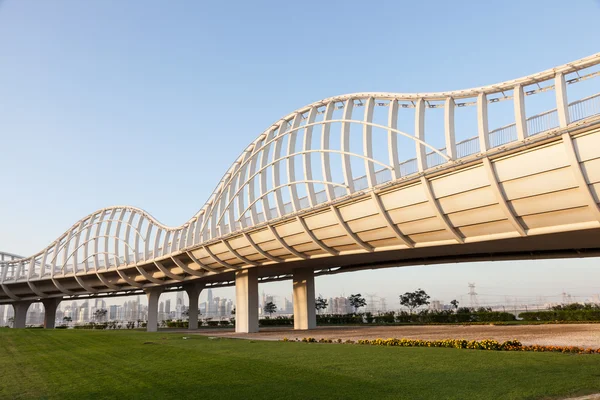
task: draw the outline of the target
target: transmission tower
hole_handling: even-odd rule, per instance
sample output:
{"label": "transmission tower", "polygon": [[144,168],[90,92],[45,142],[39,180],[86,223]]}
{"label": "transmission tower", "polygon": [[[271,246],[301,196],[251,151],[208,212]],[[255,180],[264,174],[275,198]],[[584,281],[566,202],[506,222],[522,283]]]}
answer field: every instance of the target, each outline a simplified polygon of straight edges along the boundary
{"label": "transmission tower", "polygon": [[380,303],[381,312],[387,312],[387,307],[386,300],[385,298],[381,298]]}
{"label": "transmission tower", "polygon": [[376,294],[365,293],[365,297],[366,295],[369,299],[367,303],[366,310],[368,312],[375,313],[376,311],[376,304],[375,297],[377,297]]}
{"label": "transmission tower", "polygon": [[477,308],[479,304],[478,301],[477,297],[477,293],[475,291],[475,283],[468,283],[469,290],[470,306],[470,307],[475,308]]}

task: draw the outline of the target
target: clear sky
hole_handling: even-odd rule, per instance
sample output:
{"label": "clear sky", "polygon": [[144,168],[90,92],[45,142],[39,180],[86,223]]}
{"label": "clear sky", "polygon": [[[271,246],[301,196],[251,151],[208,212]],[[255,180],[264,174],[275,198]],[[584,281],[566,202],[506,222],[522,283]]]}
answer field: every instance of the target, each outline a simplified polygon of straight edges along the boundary
{"label": "clear sky", "polygon": [[[566,1],[384,1],[224,2],[127,0],[68,1],[0,0],[0,249],[28,256],[42,249],[82,217],[99,208],[117,204],[141,207],[167,225],[180,225],[200,209],[222,175],[244,147],[277,119],[304,105],[333,95],[364,91],[420,92],[459,89],[503,81],[547,69],[600,51],[600,2],[591,0]],[[423,286],[436,298],[447,301],[466,293],[468,282],[476,282],[479,293],[519,296],[557,295],[564,290],[583,296],[600,292],[600,270],[597,259],[485,263],[388,269],[317,278],[317,291],[329,296],[359,292],[387,295],[389,305],[397,302],[397,294]],[[264,285],[267,292],[289,296],[291,282]]]}

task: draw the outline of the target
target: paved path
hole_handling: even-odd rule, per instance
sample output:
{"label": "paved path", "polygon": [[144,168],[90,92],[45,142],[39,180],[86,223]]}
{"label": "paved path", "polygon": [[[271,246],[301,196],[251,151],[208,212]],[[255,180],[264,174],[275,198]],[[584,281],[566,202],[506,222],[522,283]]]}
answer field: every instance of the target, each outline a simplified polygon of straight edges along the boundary
{"label": "paved path", "polygon": [[556,324],[554,325],[514,325],[504,326],[482,325],[440,325],[418,326],[362,326],[322,327],[309,331],[295,331],[288,327],[262,328],[260,332],[251,334],[239,334],[230,329],[202,329],[194,332],[188,331],[184,332],[213,336],[239,338],[259,340],[280,340],[285,337],[300,339],[304,337],[351,340],[364,339],[387,338],[442,339],[448,338],[473,340],[492,339],[500,341],[516,339],[527,345],[532,344],[566,346],[576,346],[590,348],[600,348],[600,324]]}

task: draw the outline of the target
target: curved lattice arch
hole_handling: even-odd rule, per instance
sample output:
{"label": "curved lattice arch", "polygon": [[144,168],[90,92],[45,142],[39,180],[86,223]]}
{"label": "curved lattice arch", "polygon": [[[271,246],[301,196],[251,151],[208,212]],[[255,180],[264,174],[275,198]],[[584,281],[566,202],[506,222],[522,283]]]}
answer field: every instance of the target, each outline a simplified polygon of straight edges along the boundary
{"label": "curved lattice arch", "polygon": [[[596,72],[581,76],[578,71],[600,63],[600,53],[571,63],[521,78],[483,87],[447,92],[409,94],[377,92],[357,93],[327,98],[298,109],[272,124],[247,146],[223,176],[208,200],[196,215],[179,227],[167,227],[139,208],[125,206],[113,206],[96,211],[80,220],[43,250],[26,259],[7,253],[0,253],[0,281],[5,292],[11,298],[16,297],[5,284],[50,279],[60,291],[67,294],[72,292],[61,285],[58,279],[73,275],[84,289],[89,290],[77,274],[92,272],[109,288],[112,284],[101,274],[114,271],[132,286],[139,287],[122,271],[124,266],[134,267],[151,282],[157,285],[161,281],[144,273],[141,264],[156,265],[169,279],[184,280],[160,264],[165,260],[172,262],[188,274],[197,276],[233,270],[237,267],[211,253],[206,244],[221,242],[228,246],[224,238],[239,231],[258,252],[274,262],[281,259],[261,250],[246,233],[248,229],[264,224],[278,237],[271,223],[317,206],[331,204],[350,196],[409,177],[418,177],[425,171],[462,162],[465,157],[484,155],[494,148],[511,142],[524,141],[529,137],[555,128],[568,125],[570,108],[597,100],[597,95],[568,104],[564,94],[566,86],[600,74]],[[458,143],[454,136],[454,107],[476,107],[478,135]],[[487,114],[488,104],[509,99],[514,101],[514,124],[489,130]],[[429,108],[444,108],[444,147],[434,145],[425,137],[424,116]],[[526,119],[523,98],[548,90],[556,90],[556,108]],[[414,108],[414,135],[399,129],[399,109]],[[201,262],[191,252],[201,245],[222,268],[218,270]],[[176,257],[186,253],[203,271],[191,270]],[[412,243],[396,228],[396,236],[410,247]],[[253,266],[252,261],[231,250],[237,259]],[[302,258],[306,256],[277,239],[292,253]],[[368,252],[371,247],[354,236],[355,242]],[[403,159],[404,149],[410,149],[414,158]],[[331,249],[313,237],[314,242],[331,254]],[[523,88],[543,82],[546,86],[530,90]],[[375,111],[384,110],[380,119],[375,118]],[[576,77],[566,80],[564,75],[577,73]],[[377,136],[382,146],[374,146]]]}

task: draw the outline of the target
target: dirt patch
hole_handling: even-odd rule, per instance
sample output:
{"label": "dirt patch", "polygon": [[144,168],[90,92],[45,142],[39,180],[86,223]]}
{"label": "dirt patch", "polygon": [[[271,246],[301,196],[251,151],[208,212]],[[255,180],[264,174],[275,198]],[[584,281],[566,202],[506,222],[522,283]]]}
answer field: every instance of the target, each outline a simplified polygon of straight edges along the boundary
{"label": "dirt patch", "polygon": [[471,340],[494,339],[500,341],[517,339],[526,345],[538,344],[543,345],[568,346],[577,346],[587,348],[600,348],[600,324],[559,324],[555,325],[513,325],[505,326],[483,325],[441,325],[419,326],[379,326],[323,327],[308,331],[295,331],[290,328],[262,328],[259,333],[243,334],[236,333],[231,330],[212,330],[208,332],[197,331],[196,333],[206,335],[224,337],[264,340],[280,340],[286,337],[290,339],[307,337],[348,340],[387,338],[408,338],[429,340],[448,339],[446,338]]}

